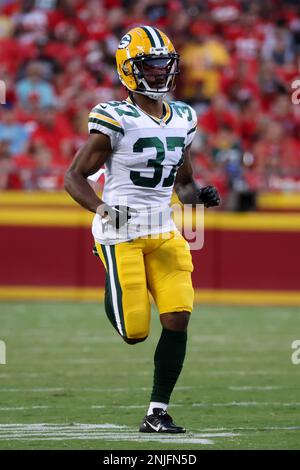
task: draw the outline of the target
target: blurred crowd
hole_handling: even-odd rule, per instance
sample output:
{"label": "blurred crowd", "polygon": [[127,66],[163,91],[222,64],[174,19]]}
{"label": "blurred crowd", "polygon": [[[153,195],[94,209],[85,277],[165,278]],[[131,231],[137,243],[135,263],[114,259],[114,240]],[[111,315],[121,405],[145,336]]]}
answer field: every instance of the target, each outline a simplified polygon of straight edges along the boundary
{"label": "blurred crowd", "polygon": [[300,0],[126,0],[0,0],[0,78],[6,85],[6,103],[0,105],[0,189],[39,189],[50,190],[62,187],[64,171],[75,154],[87,138],[87,114],[99,102],[124,99],[127,95],[117,76],[114,56],[120,38],[132,27],[144,24],[155,25],[168,34],[180,55],[181,74],[172,97],[189,103],[197,110],[199,129],[193,148],[195,174],[200,184],[215,184],[221,192],[227,208],[244,210],[255,207],[255,198],[258,191],[300,191]]}

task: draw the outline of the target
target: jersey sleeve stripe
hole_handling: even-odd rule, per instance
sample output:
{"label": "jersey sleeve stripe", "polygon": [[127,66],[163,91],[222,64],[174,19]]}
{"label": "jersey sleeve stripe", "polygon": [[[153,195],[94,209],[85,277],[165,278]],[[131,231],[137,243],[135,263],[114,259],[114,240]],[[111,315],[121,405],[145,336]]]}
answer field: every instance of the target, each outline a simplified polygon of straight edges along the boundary
{"label": "jersey sleeve stripe", "polygon": [[112,119],[114,119],[113,116],[106,111],[102,110],[104,109],[98,108],[97,107],[95,108],[90,112],[95,113],[97,113],[103,115]]}
{"label": "jersey sleeve stripe", "polygon": [[98,118],[98,119],[106,121],[116,126],[121,128],[120,124],[115,120],[110,117],[105,116],[101,114],[93,112],[91,112],[89,116],[92,118]]}
{"label": "jersey sleeve stripe", "polygon": [[197,125],[195,126],[186,133],[189,134],[190,134],[196,131],[197,127]]}
{"label": "jersey sleeve stripe", "polygon": [[124,130],[120,127],[118,127],[105,121],[101,119],[101,120],[97,118],[90,118],[88,122],[91,123],[98,124],[99,126],[103,126],[109,129],[120,133],[123,135],[124,135]]}

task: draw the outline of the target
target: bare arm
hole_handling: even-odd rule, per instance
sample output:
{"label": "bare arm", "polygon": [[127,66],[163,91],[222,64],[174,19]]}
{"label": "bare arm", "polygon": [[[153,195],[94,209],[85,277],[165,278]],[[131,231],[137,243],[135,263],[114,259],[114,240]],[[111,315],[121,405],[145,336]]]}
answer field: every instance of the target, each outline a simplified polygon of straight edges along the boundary
{"label": "bare arm", "polygon": [[97,171],[108,159],[112,152],[110,140],[106,135],[100,133],[90,134],[89,139],[82,148],[78,151],[73,160],[65,175],[64,187],[71,197],[83,207],[96,214],[97,207],[104,203],[96,194],[88,182],[87,177]]}
{"label": "bare arm", "polygon": [[175,182],[175,190],[180,200],[184,204],[192,204],[203,203],[205,207],[212,207],[220,205],[220,197],[218,192],[216,188],[212,186],[207,186],[200,188],[195,181],[193,177],[193,170],[190,152],[190,146],[186,148],[184,156],[184,162],[178,171]]}
{"label": "bare arm", "polygon": [[177,172],[174,188],[179,198],[182,203],[189,203],[193,204],[198,202],[197,195],[197,190],[199,189],[193,178],[193,171],[190,152],[190,146],[186,148],[184,156],[184,162]]}

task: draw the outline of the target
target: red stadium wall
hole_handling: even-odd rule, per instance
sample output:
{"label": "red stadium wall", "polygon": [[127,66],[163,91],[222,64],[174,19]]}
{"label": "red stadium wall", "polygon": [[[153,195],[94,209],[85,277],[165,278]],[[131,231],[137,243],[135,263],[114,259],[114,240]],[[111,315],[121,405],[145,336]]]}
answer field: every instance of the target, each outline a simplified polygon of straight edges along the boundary
{"label": "red stadium wall", "polygon": [[[192,252],[195,269],[193,275],[193,279],[196,290],[196,300],[223,302],[300,304],[300,264],[297,260],[300,241],[300,214],[227,214],[214,212],[205,216],[205,238],[204,247],[200,250]],[[0,211],[0,299],[32,298],[71,299],[101,299],[103,295],[104,270],[99,260],[91,252],[93,241],[90,229],[91,215],[73,206],[55,205],[27,204],[17,204],[2,204]]]}

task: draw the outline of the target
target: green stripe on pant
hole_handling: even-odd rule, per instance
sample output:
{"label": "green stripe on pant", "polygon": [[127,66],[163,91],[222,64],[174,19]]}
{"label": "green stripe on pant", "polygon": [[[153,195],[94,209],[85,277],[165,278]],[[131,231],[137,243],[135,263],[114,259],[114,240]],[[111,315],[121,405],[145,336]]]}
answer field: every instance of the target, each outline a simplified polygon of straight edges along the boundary
{"label": "green stripe on pant", "polygon": [[106,277],[105,300],[105,307],[106,313],[109,319],[114,327],[118,332],[121,336],[126,337],[126,331],[125,327],[123,310],[122,301],[122,292],[118,275],[118,273],[115,252],[115,246],[101,245],[102,252],[104,257],[107,268]]}
{"label": "green stripe on pant", "polygon": [[115,251],[116,247],[115,245],[112,245],[107,248],[109,248],[111,252],[111,256],[113,264],[114,277],[117,295],[117,300],[120,319],[121,325],[124,335],[125,336],[127,336],[125,327],[124,316],[122,300],[122,291],[119,279],[118,272],[117,268],[116,255]]}

